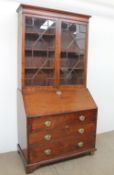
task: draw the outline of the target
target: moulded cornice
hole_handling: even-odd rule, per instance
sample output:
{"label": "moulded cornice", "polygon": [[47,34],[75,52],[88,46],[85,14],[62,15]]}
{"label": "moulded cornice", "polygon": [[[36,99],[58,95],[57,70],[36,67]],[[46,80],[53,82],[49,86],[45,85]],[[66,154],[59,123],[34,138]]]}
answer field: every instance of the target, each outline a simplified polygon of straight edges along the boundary
{"label": "moulded cornice", "polygon": [[69,0],[44,0],[46,1],[38,0],[17,0],[17,2],[23,3],[25,4],[36,5],[38,6],[51,8],[56,9],[68,11],[73,12],[84,14],[91,15],[103,16],[105,17],[114,18],[114,0]]}

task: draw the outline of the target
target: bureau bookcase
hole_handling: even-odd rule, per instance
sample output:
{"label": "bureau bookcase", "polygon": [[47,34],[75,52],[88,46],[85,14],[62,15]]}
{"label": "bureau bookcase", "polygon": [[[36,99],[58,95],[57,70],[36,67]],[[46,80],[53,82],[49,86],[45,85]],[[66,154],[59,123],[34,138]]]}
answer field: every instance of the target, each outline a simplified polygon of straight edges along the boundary
{"label": "bureau bookcase", "polygon": [[26,173],[30,173],[40,166],[51,163],[90,153],[94,153],[95,149],[97,113],[97,107],[89,91],[86,86],[87,67],[88,25],[90,16],[77,14],[68,12],[44,8],[26,5],[21,4],[17,10],[18,14],[18,88],[17,92],[18,108],[18,151],[20,154],[24,163]]}

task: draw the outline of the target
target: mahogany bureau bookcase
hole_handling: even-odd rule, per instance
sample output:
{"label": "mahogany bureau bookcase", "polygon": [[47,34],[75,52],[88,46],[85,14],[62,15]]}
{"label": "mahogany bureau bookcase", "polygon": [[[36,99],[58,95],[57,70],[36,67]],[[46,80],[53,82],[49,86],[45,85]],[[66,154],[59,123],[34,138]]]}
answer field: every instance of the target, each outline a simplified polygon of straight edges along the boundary
{"label": "mahogany bureau bookcase", "polygon": [[18,33],[19,31],[18,40],[18,88],[17,92],[18,96],[18,151],[21,156],[25,166],[26,173],[30,173],[38,167],[47,164],[67,159],[88,153],[92,153],[96,150],[95,145],[96,135],[97,107],[93,99],[86,86],[87,66],[88,24],[90,16],[77,14],[68,12],[44,8],[26,5],[21,4],[17,10],[18,14]]}

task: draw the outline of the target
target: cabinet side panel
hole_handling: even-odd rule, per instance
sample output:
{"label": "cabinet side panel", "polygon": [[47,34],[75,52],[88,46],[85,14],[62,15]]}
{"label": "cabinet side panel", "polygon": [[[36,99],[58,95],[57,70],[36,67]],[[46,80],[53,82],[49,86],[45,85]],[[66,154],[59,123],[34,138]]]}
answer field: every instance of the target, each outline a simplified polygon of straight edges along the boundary
{"label": "cabinet side panel", "polygon": [[18,124],[18,143],[20,146],[24,156],[27,161],[27,156],[28,158],[27,153],[27,123],[25,111],[24,106],[23,98],[22,94],[20,90],[17,90],[17,108]]}
{"label": "cabinet side panel", "polygon": [[21,89],[21,72],[22,68],[21,64],[22,60],[21,56],[22,50],[22,46],[21,41],[22,43],[22,14],[19,13],[18,16],[18,60],[17,64],[18,68],[18,88]]}
{"label": "cabinet side panel", "polygon": [[20,12],[18,15],[18,60],[17,64],[18,74],[18,88],[21,89],[22,89],[22,88],[24,85],[24,46],[25,48],[24,43],[25,36],[24,29],[24,17],[22,13]]}

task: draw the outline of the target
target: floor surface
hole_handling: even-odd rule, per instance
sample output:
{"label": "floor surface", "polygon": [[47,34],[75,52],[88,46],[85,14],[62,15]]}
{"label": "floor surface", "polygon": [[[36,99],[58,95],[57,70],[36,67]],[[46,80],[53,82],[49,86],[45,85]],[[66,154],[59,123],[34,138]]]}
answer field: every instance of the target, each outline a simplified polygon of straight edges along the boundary
{"label": "floor surface", "polygon": [[[65,161],[60,163],[55,163],[55,164],[39,168],[32,173],[32,175],[114,175],[114,131],[106,133],[97,135],[97,140],[96,144],[97,150],[94,155],[88,155],[70,160]],[[25,175],[25,174],[22,162],[17,152],[10,152],[8,153],[0,154],[0,175]]]}

